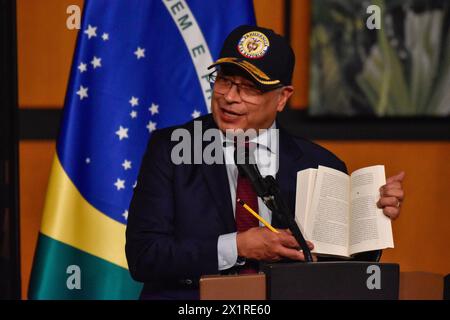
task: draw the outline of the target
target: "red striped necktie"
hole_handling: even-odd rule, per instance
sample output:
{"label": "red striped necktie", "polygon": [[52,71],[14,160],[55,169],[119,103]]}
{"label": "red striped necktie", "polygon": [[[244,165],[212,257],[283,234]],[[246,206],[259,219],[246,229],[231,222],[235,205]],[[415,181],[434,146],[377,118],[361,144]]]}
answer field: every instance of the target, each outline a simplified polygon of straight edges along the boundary
{"label": "red striped necktie", "polygon": [[[256,212],[258,212],[258,201],[257,196],[252,186],[249,178],[243,175],[239,174],[238,175],[236,193],[236,199],[240,199],[243,201]],[[259,226],[259,221],[249,212],[246,209],[236,202],[236,212],[235,216],[237,232],[242,232],[246,231],[251,228]],[[244,274],[257,273],[257,269],[258,265],[257,261],[247,260],[246,264],[240,269],[239,273]]]}

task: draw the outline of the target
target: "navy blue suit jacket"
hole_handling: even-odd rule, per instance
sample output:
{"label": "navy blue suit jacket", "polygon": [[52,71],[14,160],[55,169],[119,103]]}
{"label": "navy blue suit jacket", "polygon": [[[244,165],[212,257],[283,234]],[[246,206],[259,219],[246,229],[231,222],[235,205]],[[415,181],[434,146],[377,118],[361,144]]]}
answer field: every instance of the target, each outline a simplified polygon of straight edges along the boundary
{"label": "navy blue suit jacket", "polygon": [[[224,164],[188,164],[174,165],[171,160],[171,149],[177,142],[171,142],[171,132],[177,128],[185,128],[193,135],[193,120],[184,125],[155,131],[152,135],[142,162],[138,181],[130,207],[126,236],[126,254],[131,275],[136,280],[145,283],[141,298],[160,298],[193,299],[198,298],[198,280],[201,275],[219,274],[217,244],[219,235],[235,232],[236,230],[226,169]],[[307,168],[315,168],[322,165],[346,172],[346,165],[332,153],[324,148],[307,140],[295,137],[280,128],[279,137],[279,169],[276,179],[292,212],[294,214],[297,171]],[[207,115],[195,120],[202,121],[203,130],[217,127],[211,115]],[[273,216],[272,225],[279,228],[286,227]]]}

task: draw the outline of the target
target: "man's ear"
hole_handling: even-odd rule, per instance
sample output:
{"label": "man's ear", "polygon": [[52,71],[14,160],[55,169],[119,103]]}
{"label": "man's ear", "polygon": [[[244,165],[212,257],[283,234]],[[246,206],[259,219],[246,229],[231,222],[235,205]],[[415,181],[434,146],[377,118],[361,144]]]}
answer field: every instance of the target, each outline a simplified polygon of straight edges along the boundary
{"label": "man's ear", "polygon": [[281,91],[279,96],[279,100],[277,106],[277,111],[279,112],[283,111],[284,108],[288,100],[292,95],[294,91],[294,87],[292,86],[285,86],[280,89]]}

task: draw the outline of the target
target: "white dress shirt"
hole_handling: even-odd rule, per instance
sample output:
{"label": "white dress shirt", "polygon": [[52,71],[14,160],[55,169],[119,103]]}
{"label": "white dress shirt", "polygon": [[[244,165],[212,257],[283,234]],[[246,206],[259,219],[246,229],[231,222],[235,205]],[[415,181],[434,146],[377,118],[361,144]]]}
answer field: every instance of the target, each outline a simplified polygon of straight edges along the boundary
{"label": "white dress shirt", "polygon": [[[258,166],[259,171],[263,177],[270,175],[275,177],[278,170],[278,132],[274,121],[270,128],[249,141],[258,144],[258,148],[255,149],[255,156]],[[236,238],[237,232],[220,235],[218,241],[218,262],[219,270],[225,270],[235,266],[238,259]],[[235,216],[236,208],[236,193],[238,174],[238,170],[234,160],[234,145],[233,141],[227,141],[225,135],[221,134],[222,142],[229,142],[224,145],[224,155],[232,203],[233,213]],[[271,223],[271,212],[264,203],[258,196],[258,214],[268,222]],[[260,226],[264,225],[260,221]]]}

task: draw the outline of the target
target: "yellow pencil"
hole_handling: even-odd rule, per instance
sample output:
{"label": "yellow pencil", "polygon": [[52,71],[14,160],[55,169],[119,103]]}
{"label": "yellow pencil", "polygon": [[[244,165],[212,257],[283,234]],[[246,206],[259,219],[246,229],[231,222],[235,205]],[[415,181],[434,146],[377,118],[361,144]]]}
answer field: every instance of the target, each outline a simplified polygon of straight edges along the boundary
{"label": "yellow pencil", "polygon": [[237,201],[243,207],[260,221],[268,228],[273,232],[275,233],[279,233],[279,231],[274,228],[264,219],[259,215],[249,206],[243,201],[242,200],[238,198]]}

